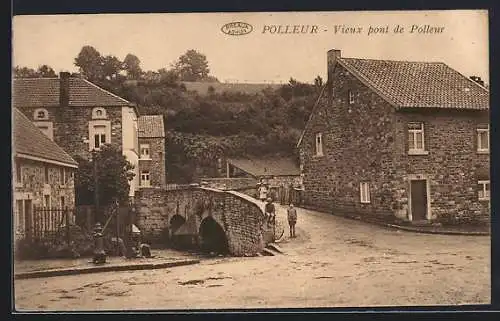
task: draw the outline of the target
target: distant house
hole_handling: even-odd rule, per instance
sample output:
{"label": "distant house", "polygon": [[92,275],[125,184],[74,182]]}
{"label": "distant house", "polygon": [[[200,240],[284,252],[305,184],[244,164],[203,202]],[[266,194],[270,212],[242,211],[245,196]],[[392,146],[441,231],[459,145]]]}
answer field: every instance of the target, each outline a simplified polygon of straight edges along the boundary
{"label": "distant house", "polygon": [[280,188],[300,188],[302,185],[302,179],[299,167],[296,161],[291,158],[283,157],[267,157],[263,158],[233,158],[227,159],[227,178],[237,178],[242,177],[253,178],[269,187],[271,193],[270,194],[275,200],[281,197]]}
{"label": "distant house", "polygon": [[21,78],[13,80],[13,105],[20,110],[48,137],[54,141],[71,155],[90,159],[93,150],[99,150],[103,144],[111,144],[119,147],[126,158],[135,168],[135,177],[130,183],[130,196],[133,196],[139,183],[138,160],[138,145],[137,124],[138,112],[136,107],[128,101],[111,93],[84,79],[72,77],[66,72],[61,72],[59,78]]}
{"label": "distant house", "polygon": [[328,55],[328,81],[298,143],[303,170],[306,204],[331,211],[346,211],[381,217],[395,217],[414,222],[455,222],[488,221],[490,216],[489,135],[489,93],[487,89],[444,64],[437,62],[415,62],[343,58],[339,50],[329,50]]}
{"label": "distant house", "polygon": [[[15,239],[31,238],[34,231],[34,225],[49,224],[51,220],[34,220],[34,207],[52,209],[74,208],[75,203],[74,172],[78,167],[76,161],[60,147],[45,135],[19,110],[13,109],[13,116],[12,154],[13,206]],[[52,227],[46,225],[46,230]]]}
{"label": "distant house", "polygon": [[165,155],[165,132],[163,119],[163,115],[145,115],[139,117],[138,128],[139,126],[139,148],[140,152],[139,157],[140,188],[151,187],[165,188],[166,184]]}

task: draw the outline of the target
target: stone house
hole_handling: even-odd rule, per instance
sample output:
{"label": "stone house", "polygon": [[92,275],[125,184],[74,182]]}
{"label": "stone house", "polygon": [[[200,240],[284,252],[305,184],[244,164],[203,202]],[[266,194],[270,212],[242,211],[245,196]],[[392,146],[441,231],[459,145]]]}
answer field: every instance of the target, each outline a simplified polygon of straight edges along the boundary
{"label": "stone house", "polygon": [[35,224],[40,224],[34,218],[34,207],[40,207],[62,209],[66,208],[72,209],[75,204],[74,171],[78,168],[76,161],[58,145],[47,137],[19,110],[13,109],[12,162],[13,210],[14,235],[16,241],[26,237],[30,237]]}
{"label": "stone house", "polygon": [[43,132],[72,156],[90,159],[93,150],[98,150],[102,144],[112,144],[118,147],[126,158],[135,168],[135,177],[130,183],[130,196],[133,196],[139,183],[138,160],[138,110],[132,103],[111,93],[84,79],[70,76],[68,72],[61,72],[59,78],[19,78],[13,80],[13,106],[21,111]]}
{"label": "stone house", "polygon": [[489,91],[484,87],[441,62],[414,62],[343,58],[339,50],[329,50],[327,56],[328,80],[315,106],[298,144],[304,181],[304,202],[310,206],[330,211],[347,212],[389,220],[397,218],[415,223],[436,221],[449,223],[489,221],[490,215],[489,135]]}
{"label": "stone house", "polygon": [[165,145],[165,133],[163,117],[162,115],[144,115],[139,117],[138,124],[139,134],[138,132],[139,146],[139,162],[140,184],[140,188],[148,188],[152,187],[157,188],[166,188]]}

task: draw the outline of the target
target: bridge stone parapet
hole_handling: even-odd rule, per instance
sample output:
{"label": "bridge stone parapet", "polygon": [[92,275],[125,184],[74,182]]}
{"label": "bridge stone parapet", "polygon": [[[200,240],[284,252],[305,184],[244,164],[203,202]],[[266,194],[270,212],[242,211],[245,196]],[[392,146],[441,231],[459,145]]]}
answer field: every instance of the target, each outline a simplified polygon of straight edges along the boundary
{"label": "bridge stone parapet", "polygon": [[201,247],[210,243],[222,241],[210,234],[220,228],[224,235],[228,253],[235,256],[254,255],[261,252],[269,239],[263,219],[263,204],[257,200],[245,194],[233,191],[224,191],[217,189],[191,186],[170,190],[151,188],[141,189],[136,195],[136,223],[145,238],[154,243],[161,243],[172,239],[177,235],[187,236],[192,242]]}

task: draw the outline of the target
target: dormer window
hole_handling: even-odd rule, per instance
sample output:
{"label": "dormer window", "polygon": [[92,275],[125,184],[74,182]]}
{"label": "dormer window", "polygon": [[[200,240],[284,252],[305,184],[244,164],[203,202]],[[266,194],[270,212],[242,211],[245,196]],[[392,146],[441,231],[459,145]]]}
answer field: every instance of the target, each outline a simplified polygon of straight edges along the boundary
{"label": "dormer window", "polygon": [[106,114],[106,110],[103,108],[97,107],[99,108],[94,108],[92,112],[92,119],[105,119],[107,118]]}
{"label": "dormer window", "polygon": [[49,114],[47,110],[42,108],[41,108],[34,110],[34,120],[49,120]]}

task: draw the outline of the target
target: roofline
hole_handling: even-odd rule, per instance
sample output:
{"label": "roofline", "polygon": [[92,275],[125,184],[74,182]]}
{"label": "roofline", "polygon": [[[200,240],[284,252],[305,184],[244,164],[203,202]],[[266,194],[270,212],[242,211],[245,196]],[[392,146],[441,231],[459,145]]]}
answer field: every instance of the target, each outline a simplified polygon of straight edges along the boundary
{"label": "roofline", "polygon": [[[396,102],[391,99],[381,91],[376,88],[371,82],[368,78],[361,74],[355,67],[351,66],[345,61],[343,61],[343,58],[341,58],[337,60],[339,63],[341,65],[349,71],[364,84],[372,90],[387,102],[394,107],[398,108],[401,104],[400,104]],[[352,59],[356,59],[358,58],[349,58]],[[378,60],[380,61],[384,61],[384,60]],[[386,60],[385,61],[389,61],[390,60]],[[371,59],[374,60],[376,59]]]}
{"label": "roofline", "polygon": [[296,148],[299,148],[301,144],[307,128],[309,123],[312,118],[313,113],[315,112],[318,104],[323,95],[323,93],[327,85],[326,83],[321,90],[321,91],[315,103],[307,121],[305,127],[302,132],[297,143]]}
{"label": "roofline", "polygon": [[31,155],[22,153],[16,153],[15,156],[16,157],[31,160],[49,163],[66,167],[77,168],[78,168],[78,166],[76,162],[73,164],[68,163],[50,159],[45,158]]}
{"label": "roofline", "polygon": [[89,84],[102,91],[106,92],[106,93],[111,95],[121,100],[127,104],[131,106],[135,105],[134,104],[127,100],[117,95],[116,95],[109,91],[103,88],[102,88],[95,84],[91,82],[86,79],[82,78],[74,78],[76,79],[80,79]]}

